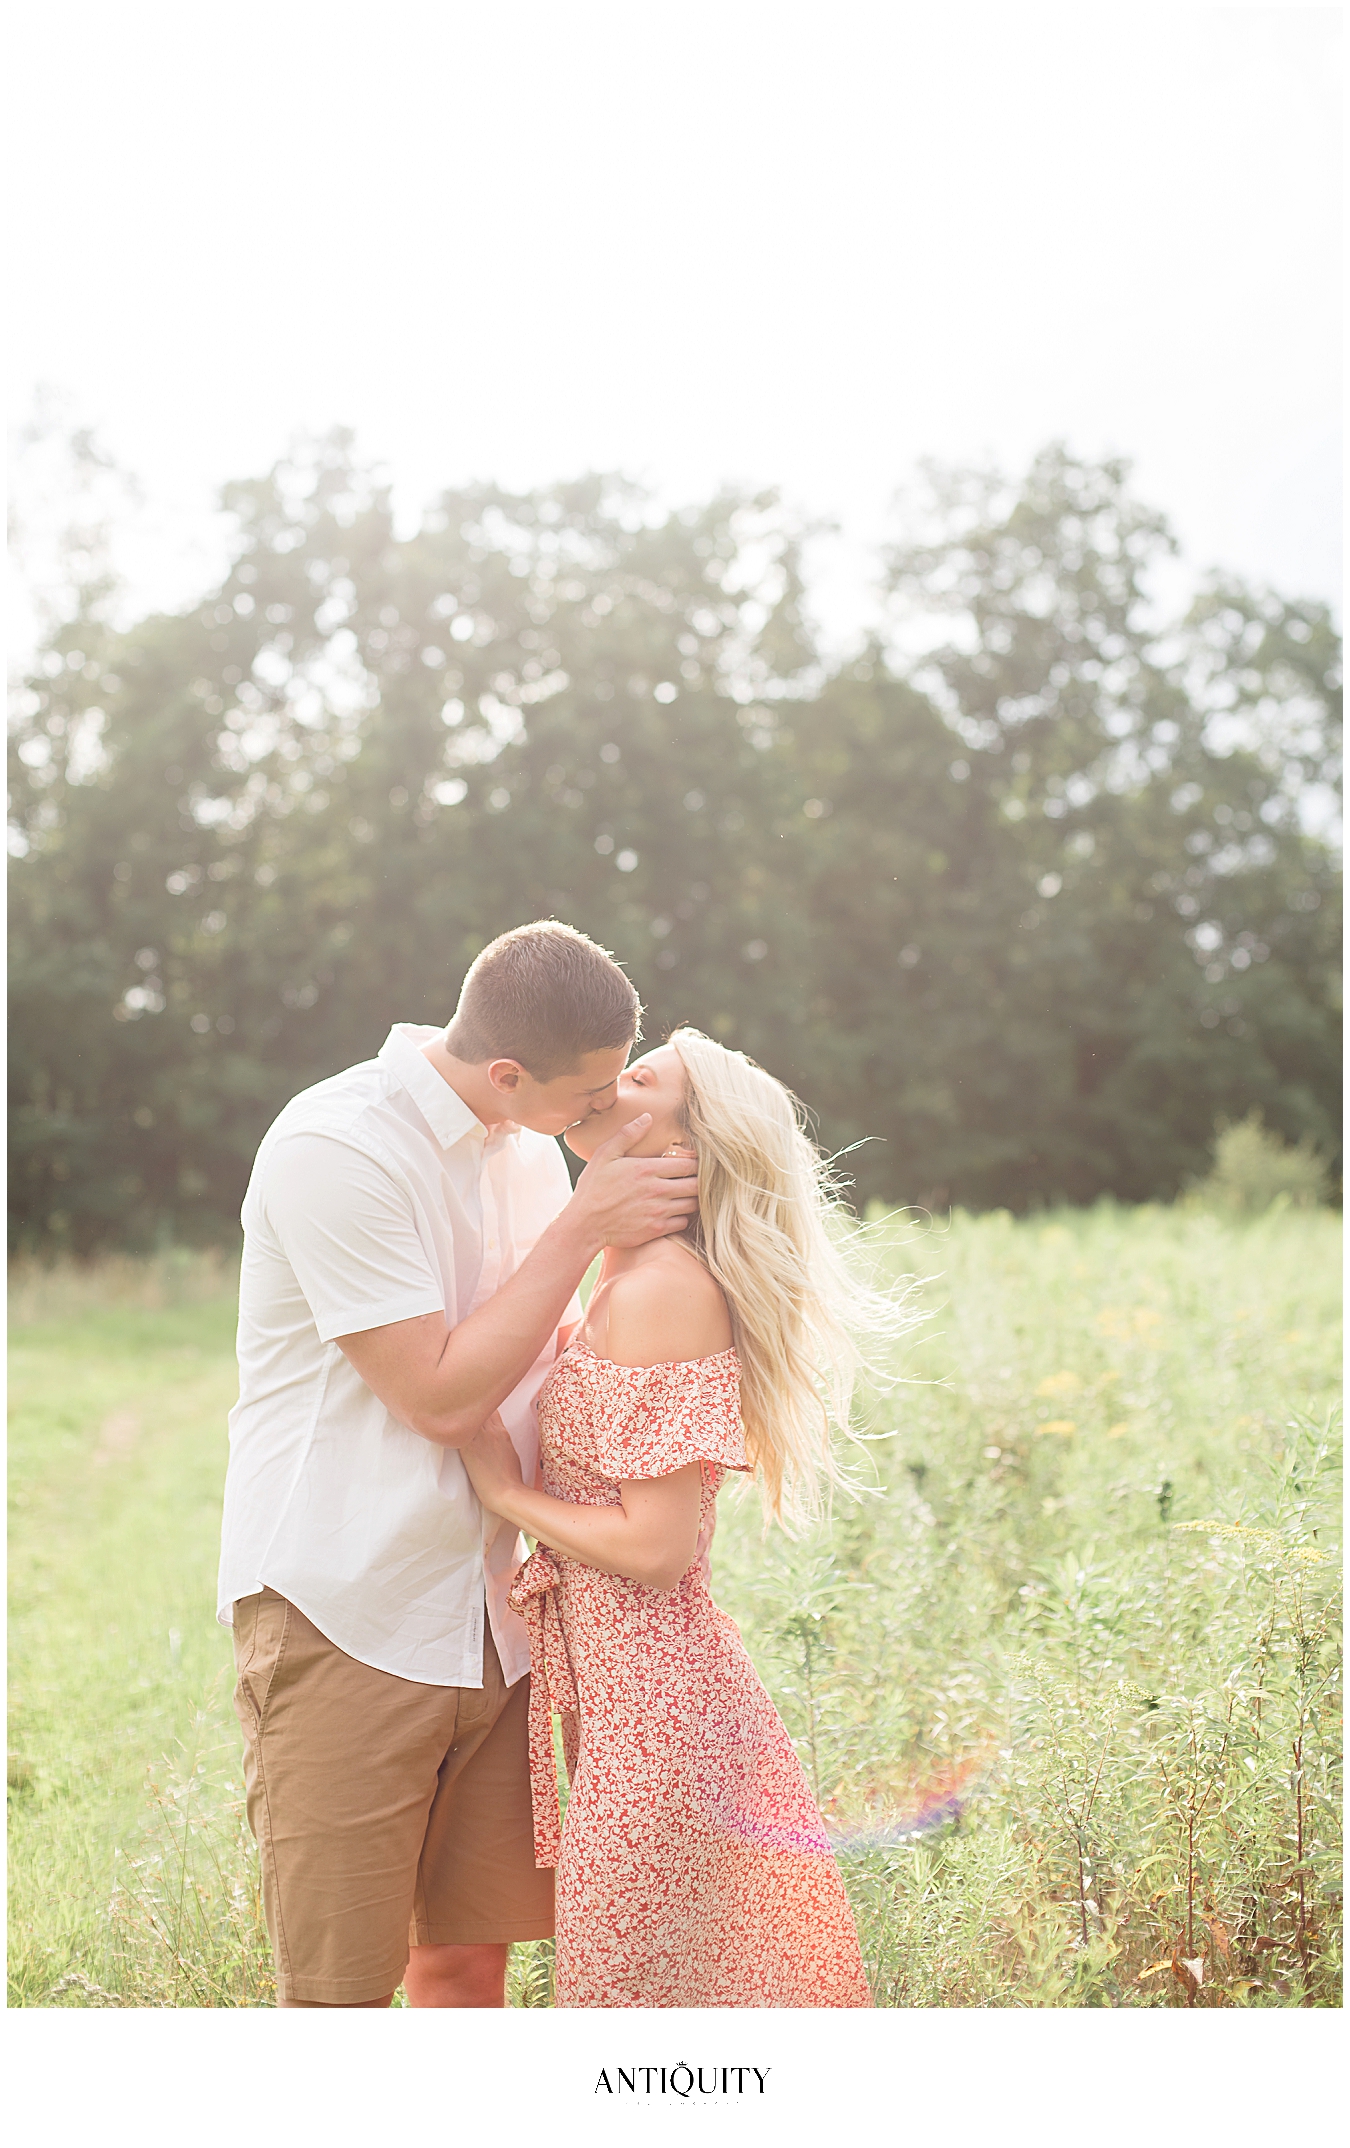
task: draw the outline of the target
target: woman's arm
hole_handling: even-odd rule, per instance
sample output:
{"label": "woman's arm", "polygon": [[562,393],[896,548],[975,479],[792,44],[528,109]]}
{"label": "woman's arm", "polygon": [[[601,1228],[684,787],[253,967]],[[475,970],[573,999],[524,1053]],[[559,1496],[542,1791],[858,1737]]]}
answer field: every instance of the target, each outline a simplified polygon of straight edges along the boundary
{"label": "woman's arm", "polygon": [[618,1506],[587,1506],[556,1499],[524,1485],[518,1455],[499,1418],[493,1416],[460,1454],[482,1506],[569,1557],[607,1573],[622,1576],[659,1590],[673,1590],[695,1558],[698,1545],[702,1468],[694,1462],[662,1477],[622,1482]]}
{"label": "woman's arm", "polygon": [[[524,1485],[514,1447],[494,1416],[460,1453],[482,1505],[566,1555],[593,1567],[662,1590],[673,1589],[701,1551],[705,1558],[712,1534],[700,1545],[701,1469],[695,1462],[660,1477],[621,1481],[619,1506],[591,1506],[554,1499]],[[616,1363],[637,1368],[702,1359],[730,1346],[730,1325],[721,1291],[708,1273],[686,1255],[673,1252],[670,1260],[620,1275],[605,1292],[603,1348]]]}

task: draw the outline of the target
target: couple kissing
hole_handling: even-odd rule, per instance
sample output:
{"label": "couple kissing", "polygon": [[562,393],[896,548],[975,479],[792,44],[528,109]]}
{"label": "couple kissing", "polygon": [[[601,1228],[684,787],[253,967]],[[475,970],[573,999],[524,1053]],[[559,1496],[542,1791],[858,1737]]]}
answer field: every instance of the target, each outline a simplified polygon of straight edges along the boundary
{"label": "couple kissing", "polygon": [[[249,1820],[258,1845],[279,2005],[384,2007],[401,1985],[412,2006],[502,2007],[509,1945],[556,1934],[556,2004],[565,2007],[866,2007],[872,2003],[843,1883],[793,1745],[730,1620],[712,1601],[708,1558],[719,1486],[730,1472],[754,1478],[769,1518],[793,1519],[837,1473],[830,1424],[846,1431],[858,1328],[870,1305],[840,1251],[825,1168],[788,1090],[747,1058],[686,1026],[630,1065],[642,1009],[629,979],[603,950],[569,926],[546,920],[501,935],[472,964],[448,1028],[397,1023],[377,1056],[308,1089],[288,1103],[261,1142],[243,1208],[238,1403],[232,1412],[217,1615],[233,1629]],[[569,1791],[560,1823],[553,1716],[559,1715]],[[586,1164],[573,1191],[557,1136]],[[598,1257],[601,1264],[584,1313],[577,1288]]]}

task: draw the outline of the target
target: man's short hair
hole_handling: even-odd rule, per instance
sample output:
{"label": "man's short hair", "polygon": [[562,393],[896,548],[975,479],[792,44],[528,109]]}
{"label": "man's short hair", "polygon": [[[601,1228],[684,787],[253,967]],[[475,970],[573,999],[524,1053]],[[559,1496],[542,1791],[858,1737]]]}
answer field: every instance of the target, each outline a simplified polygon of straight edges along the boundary
{"label": "man's short hair", "polygon": [[549,1081],[574,1068],[590,1053],[630,1046],[641,1034],[641,1004],[634,987],[609,953],[576,929],[554,920],[541,920],[507,931],[482,950],[467,973],[447,1039],[449,1049],[463,1062],[479,1065],[496,1058],[514,1058],[536,1081]]}

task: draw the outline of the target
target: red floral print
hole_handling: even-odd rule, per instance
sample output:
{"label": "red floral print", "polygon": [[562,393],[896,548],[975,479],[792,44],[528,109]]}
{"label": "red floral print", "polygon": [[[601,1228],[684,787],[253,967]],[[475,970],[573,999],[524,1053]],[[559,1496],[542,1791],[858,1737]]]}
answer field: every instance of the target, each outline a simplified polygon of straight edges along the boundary
{"label": "red floral print", "polygon": [[[537,1863],[557,1866],[557,2004],[562,2007],[868,2007],[872,2003],[843,1883],[795,1751],[730,1619],[714,1605],[697,1560],[670,1592],[600,1572],[541,1544],[517,1575],[510,1598],[529,1626],[532,1664],[531,1751]],[[577,1341],[565,1352],[540,1394],[542,1489],[573,1504],[618,1504],[620,1481],[663,1475],[697,1461],[702,1467],[702,1522],[709,1521],[725,1471],[747,1469],[739,1406],[739,1364],[734,1351],[691,1362],[636,1369],[614,1365]],[[561,1829],[551,1727],[551,1709],[561,1714],[570,1790]]]}

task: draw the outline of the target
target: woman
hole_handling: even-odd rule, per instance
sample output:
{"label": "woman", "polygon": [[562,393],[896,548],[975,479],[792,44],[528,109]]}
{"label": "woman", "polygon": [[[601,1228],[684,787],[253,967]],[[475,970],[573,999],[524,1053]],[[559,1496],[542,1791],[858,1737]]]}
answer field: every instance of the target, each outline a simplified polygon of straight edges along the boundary
{"label": "woman", "polygon": [[[756,1476],[770,1517],[809,1509],[819,1484],[837,1478],[821,1381],[845,1427],[855,1359],[845,1318],[895,1316],[850,1281],[828,1228],[831,1203],[822,1161],[802,1130],[789,1092],[746,1058],[685,1027],[621,1076],[616,1105],[571,1129],[567,1143],[582,1158],[639,1115],[652,1121],[634,1156],[692,1148],[699,1161],[699,1214],[689,1235],[606,1252],[586,1316],[539,1396],[542,1488],[525,1487],[512,1443],[493,1421],[462,1455],[484,1507],[539,1539],[511,1594],[530,1627],[536,1862],[557,1865],[557,2004],[572,2007],[863,2007],[872,2004],[843,1884],[794,1749],[730,1619],[712,1605],[701,1548],[711,1539],[716,1491],[728,1469]],[[570,1790],[561,1838],[549,1704],[561,1712]]]}

